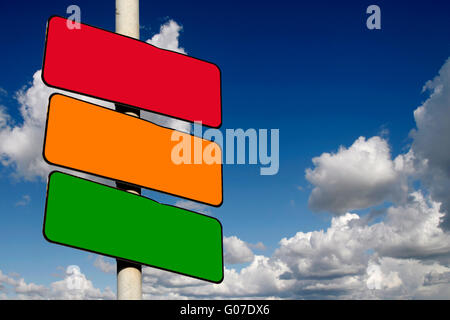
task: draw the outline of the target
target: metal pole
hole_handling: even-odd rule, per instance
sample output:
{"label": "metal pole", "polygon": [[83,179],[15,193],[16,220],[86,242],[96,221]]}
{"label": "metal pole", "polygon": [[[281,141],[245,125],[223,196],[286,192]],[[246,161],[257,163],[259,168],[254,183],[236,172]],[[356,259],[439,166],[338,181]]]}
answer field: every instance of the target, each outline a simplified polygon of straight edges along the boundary
{"label": "metal pole", "polygon": [[[142,269],[140,265],[117,259],[117,300],[142,300]],[[116,0],[116,32],[124,35],[139,39],[139,0]],[[116,110],[136,117],[140,117],[140,113],[138,110],[121,105],[116,104]],[[124,183],[116,182],[116,188],[139,194],[141,193],[141,189]]]}

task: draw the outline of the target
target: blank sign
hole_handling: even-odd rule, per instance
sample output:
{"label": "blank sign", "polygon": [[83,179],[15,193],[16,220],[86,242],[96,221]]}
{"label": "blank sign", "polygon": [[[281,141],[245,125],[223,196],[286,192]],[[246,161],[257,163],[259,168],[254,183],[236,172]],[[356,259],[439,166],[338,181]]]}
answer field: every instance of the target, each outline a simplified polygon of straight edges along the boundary
{"label": "blank sign", "polygon": [[222,227],[217,219],[190,211],[156,202],[150,199],[93,182],[59,172],[52,172],[49,177],[43,232],[48,241],[159,268],[218,283],[223,279]]}
{"label": "blank sign", "polygon": [[221,76],[219,68],[215,64],[174,52],[158,48],[145,42],[80,23],[81,29],[68,29],[67,20],[61,17],[51,17],[48,22],[42,77],[43,81],[49,86],[83,94],[193,122],[198,121],[209,127],[221,127]]}
{"label": "blank sign", "polygon": [[[55,94],[50,97],[44,145],[44,159],[51,164],[57,165],[136,185],[141,187],[160,191],[215,206],[220,206],[222,202],[222,158],[220,146],[213,142],[189,134],[158,126],[150,122],[112,110],[59,94]],[[180,141],[189,141],[189,148],[183,151],[193,155],[197,147],[202,155],[204,150],[215,150],[220,161],[208,164],[203,160],[201,164],[173,162],[172,153],[174,149],[180,142],[172,139],[172,134],[176,134]]]}

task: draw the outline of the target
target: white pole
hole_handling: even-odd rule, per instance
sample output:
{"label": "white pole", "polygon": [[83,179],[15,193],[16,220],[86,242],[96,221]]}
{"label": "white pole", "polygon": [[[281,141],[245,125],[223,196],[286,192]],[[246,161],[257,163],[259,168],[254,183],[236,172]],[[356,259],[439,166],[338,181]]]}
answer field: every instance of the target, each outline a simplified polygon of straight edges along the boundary
{"label": "white pole", "polygon": [[[142,300],[142,274],[141,265],[131,263],[117,259],[117,300]],[[116,0],[116,33],[117,33],[139,39],[139,0]],[[140,115],[139,111],[128,107],[116,104],[116,110],[133,116],[139,117]],[[117,188],[139,194],[141,192],[140,188],[136,188],[122,183],[116,182]]]}
{"label": "white pole", "polygon": [[116,33],[139,39],[139,0],[116,0]]}

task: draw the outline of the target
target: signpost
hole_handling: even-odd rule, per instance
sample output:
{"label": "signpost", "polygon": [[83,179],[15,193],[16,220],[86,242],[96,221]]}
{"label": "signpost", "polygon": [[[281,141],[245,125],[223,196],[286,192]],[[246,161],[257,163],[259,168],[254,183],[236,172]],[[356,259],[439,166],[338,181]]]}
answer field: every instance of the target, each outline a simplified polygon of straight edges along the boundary
{"label": "signpost", "polygon": [[[219,146],[213,142],[192,135],[161,127],[139,118],[140,110],[148,110],[192,122],[201,121],[205,125],[218,128],[221,124],[221,103],[220,70],[214,64],[166,50],[160,49],[139,40],[139,0],[116,0],[116,30],[118,34],[83,24],[79,28],[69,29],[65,18],[53,17],[48,20],[42,77],[44,82],[49,86],[114,102],[116,111],[56,93],[50,97],[43,153],[44,159],[52,164],[116,180],[117,189],[59,172],[52,172],[49,176],[43,234],[48,241],[117,258],[117,299],[142,299],[142,264],[217,283],[223,280],[222,226],[217,219],[179,208],[161,204],[140,195],[140,186],[216,206],[222,204],[222,154]],[[174,136],[189,142],[185,151],[191,155],[198,151],[203,155],[204,150],[213,150],[217,161],[177,163],[173,158]]]}
{"label": "signpost", "polygon": [[[116,259],[117,287],[117,300],[142,300],[142,265],[119,259]],[[116,0],[116,8],[115,12],[116,28],[117,33],[137,39],[140,37],[139,10],[139,0]],[[120,112],[139,118],[141,112],[137,109],[133,109],[119,104],[115,104],[115,109]],[[140,195],[142,189],[116,181],[116,187],[121,190],[123,190]]]}

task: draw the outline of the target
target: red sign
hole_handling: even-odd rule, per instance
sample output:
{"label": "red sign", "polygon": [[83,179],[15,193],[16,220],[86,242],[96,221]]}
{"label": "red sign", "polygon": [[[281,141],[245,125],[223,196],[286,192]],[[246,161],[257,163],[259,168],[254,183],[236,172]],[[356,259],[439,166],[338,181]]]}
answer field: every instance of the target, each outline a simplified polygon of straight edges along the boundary
{"label": "red sign", "polygon": [[201,121],[203,125],[218,128],[221,124],[221,77],[219,68],[215,64],[174,52],[158,48],[145,42],[80,23],[81,29],[69,29],[65,18],[55,16],[48,19],[47,34],[42,76],[43,82],[49,86],[82,94],[166,115],[191,122]]}

